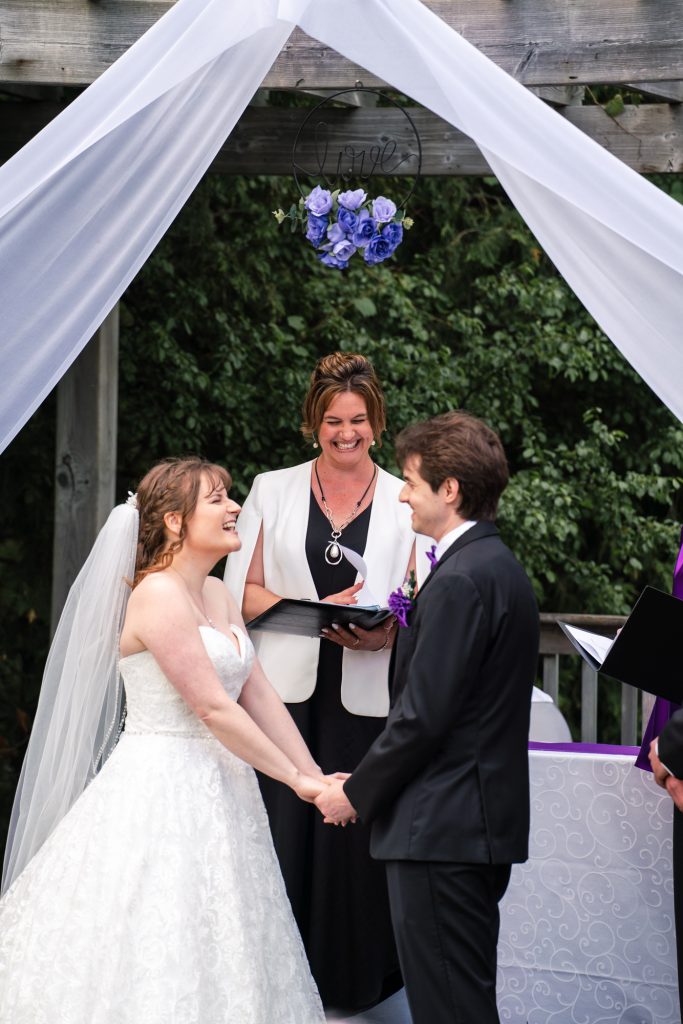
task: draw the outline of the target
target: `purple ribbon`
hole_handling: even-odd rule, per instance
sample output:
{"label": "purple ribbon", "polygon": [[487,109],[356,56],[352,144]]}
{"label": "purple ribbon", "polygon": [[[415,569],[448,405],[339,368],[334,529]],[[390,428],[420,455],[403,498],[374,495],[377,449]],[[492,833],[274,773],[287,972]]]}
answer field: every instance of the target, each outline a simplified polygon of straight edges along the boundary
{"label": "purple ribbon", "polygon": [[[648,757],[651,742],[658,736],[675,711],[679,709],[680,705],[660,697],[656,697],[655,703],[644,733],[641,747],[636,760],[636,766],[646,771],[652,771]],[[683,600],[683,528],[681,534],[681,542],[673,576],[672,593],[674,597]]]}
{"label": "purple ribbon", "polygon": [[606,744],[597,744],[573,742],[546,743],[539,741],[529,741],[528,746],[529,750],[553,752],[562,752],[582,754],[592,754],[623,755],[634,756],[639,748],[635,746],[629,746]]}

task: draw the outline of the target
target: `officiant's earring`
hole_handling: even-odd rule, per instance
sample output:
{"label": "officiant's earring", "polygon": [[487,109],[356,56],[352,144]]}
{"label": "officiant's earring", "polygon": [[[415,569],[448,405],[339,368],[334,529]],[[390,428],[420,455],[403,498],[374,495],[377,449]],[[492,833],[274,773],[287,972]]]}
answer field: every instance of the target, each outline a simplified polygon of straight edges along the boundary
{"label": "officiant's earring", "polygon": [[319,447],[318,442],[315,436],[315,434],[313,434],[313,442],[312,446],[315,450],[316,449]]}

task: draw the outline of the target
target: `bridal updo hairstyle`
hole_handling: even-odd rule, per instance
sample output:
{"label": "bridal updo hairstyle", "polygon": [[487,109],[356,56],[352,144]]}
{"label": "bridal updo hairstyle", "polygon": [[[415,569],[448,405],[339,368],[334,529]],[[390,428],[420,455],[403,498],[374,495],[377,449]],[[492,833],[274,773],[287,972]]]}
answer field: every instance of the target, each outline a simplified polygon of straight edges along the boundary
{"label": "bridal updo hairstyle", "polygon": [[[228,491],[232,482],[230,475],[225,468],[196,457],[166,459],[157,464],[144,476],[137,489],[137,499],[140,521],[133,588],[148,574],[160,571],[171,565],[174,554],[181,550],[186,533],[186,523],[193,513],[198,502],[203,473],[210,478],[213,487],[223,484]],[[182,522],[179,538],[168,545],[164,516],[170,512],[181,514]]]}
{"label": "bridal updo hairstyle", "polygon": [[402,468],[410,457],[420,458],[419,474],[436,494],[447,477],[457,479],[459,486],[459,499],[458,514],[464,519],[493,521],[496,517],[499,499],[508,482],[509,474],[505,453],[498,435],[482,421],[463,411],[450,411],[405,428],[396,438],[395,449],[397,462]]}
{"label": "bridal updo hairstyle", "polygon": [[381,434],[386,428],[386,413],[384,396],[373,366],[364,356],[355,353],[335,352],[320,359],[313,370],[309,389],[304,401],[302,411],[303,420],[301,430],[307,439],[312,440],[318,431],[328,407],[336,396],[345,392],[353,392],[364,399],[370,424],[377,444],[381,447]]}

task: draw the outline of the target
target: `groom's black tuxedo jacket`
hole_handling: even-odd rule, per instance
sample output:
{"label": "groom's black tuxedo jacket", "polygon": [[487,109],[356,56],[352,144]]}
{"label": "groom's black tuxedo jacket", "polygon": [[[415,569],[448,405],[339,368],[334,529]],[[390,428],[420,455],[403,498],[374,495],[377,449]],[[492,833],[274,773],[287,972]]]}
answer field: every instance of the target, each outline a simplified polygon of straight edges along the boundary
{"label": "groom's black tuxedo jacket", "polygon": [[390,668],[391,707],[385,728],[343,787],[362,820],[372,823],[371,853],[377,859],[506,864],[526,860],[528,852],[529,808],[528,759],[527,747],[532,684],[535,677],[539,644],[538,611],[529,580],[491,522],[480,522],[460,536],[444,554],[417,595],[407,628],[399,628]]}

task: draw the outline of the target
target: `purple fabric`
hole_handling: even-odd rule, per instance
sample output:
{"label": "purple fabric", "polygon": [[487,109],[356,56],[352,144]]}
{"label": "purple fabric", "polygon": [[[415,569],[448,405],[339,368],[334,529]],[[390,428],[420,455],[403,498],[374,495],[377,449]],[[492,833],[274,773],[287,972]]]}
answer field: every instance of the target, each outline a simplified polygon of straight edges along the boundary
{"label": "purple fabric", "polygon": [[430,549],[425,552],[426,556],[430,563],[430,569],[434,568],[438,561],[436,554],[436,544],[433,544]]}
{"label": "purple fabric", "polygon": [[637,753],[639,747],[607,744],[595,744],[576,742],[546,743],[538,741],[529,741],[528,745],[529,751],[533,750],[553,752],[562,752],[584,754],[613,754],[633,756]]}
{"label": "purple fabric", "polygon": [[[652,771],[648,757],[649,750],[651,742],[658,736],[675,711],[681,706],[663,698],[657,697],[643,736],[642,744],[636,760],[636,766],[646,771]],[[683,600],[683,528],[681,534],[681,542],[673,576],[672,595]]]}

